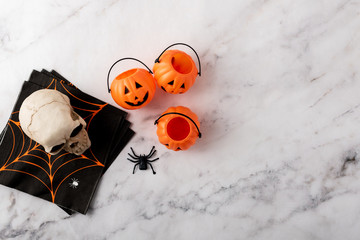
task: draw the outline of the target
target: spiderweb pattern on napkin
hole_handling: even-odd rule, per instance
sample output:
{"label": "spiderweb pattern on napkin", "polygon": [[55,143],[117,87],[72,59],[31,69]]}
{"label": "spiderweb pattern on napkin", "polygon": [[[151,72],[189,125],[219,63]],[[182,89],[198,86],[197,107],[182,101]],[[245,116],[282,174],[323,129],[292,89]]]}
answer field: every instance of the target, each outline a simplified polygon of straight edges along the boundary
{"label": "spiderweb pattern on napkin", "polygon": [[[19,190],[54,203],[61,207],[70,214],[74,211],[86,214],[100,178],[112,163],[135,133],[129,128],[130,122],[126,120],[127,113],[83,92],[55,71],[49,72],[43,69],[42,73],[34,70],[29,80],[25,81],[14,107],[9,120],[0,135],[0,184]],[[56,155],[51,155],[45,152],[42,146],[29,138],[22,131],[18,117],[20,107],[25,98],[35,91],[45,88],[55,89],[67,95],[75,112],[81,116],[87,123],[87,130],[92,144],[90,148],[80,156],[62,151]]]}

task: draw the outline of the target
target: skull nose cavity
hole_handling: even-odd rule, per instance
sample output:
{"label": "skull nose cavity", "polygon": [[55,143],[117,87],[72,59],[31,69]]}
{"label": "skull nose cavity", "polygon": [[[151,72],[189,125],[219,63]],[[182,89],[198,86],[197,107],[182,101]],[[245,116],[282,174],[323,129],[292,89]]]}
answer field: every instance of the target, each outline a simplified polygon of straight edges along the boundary
{"label": "skull nose cavity", "polygon": [[74,148],[78,146],[79,142],[75,142],[71,144],[70,143],[70,148]]}

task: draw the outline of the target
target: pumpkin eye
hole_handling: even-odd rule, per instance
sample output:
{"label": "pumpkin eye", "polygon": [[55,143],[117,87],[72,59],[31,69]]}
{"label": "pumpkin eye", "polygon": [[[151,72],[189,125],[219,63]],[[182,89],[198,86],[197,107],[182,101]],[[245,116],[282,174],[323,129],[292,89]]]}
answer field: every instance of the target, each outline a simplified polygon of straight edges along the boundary
{"label": "pumpkin eye", "polygon": [[183,83],[180,88],[184,88],[185,90],[185,86],[184,83]]}
{"label": "pumpkin eye", "polygon": [[174,80],[173,80],[167,84],[172,85],[174,84]]}
{"label": "pumpkin eye", "polygon": [[130,93],[129,92],[129,91],[127,87],[125,85],[125,93],[124,94]]}
{"label": "pumpkin eye", "polygon": [[141,85],[140,84],[136,82],[136,87],[137,89],[141,87],[143,86]]}

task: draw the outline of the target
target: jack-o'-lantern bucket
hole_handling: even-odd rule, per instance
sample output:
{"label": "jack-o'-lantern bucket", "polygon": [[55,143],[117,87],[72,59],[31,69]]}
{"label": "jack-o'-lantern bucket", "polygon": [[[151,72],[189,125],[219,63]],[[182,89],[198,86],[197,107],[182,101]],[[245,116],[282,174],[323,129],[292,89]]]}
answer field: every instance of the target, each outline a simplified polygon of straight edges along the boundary
{"label": "jack-o'-lantern bucket", "polygon": [[[194,83],[197,75],[201,76],[201,66],[199,57],[195,50],[190,46],[186,44],[182,43],[175,43],[165,49],[155,61],[154,68],[153,66],[154,77],[156,80],[159,87],[166,92],[174,94],[180,94],[184,93],[189,90]],[[192,58],[186,53],[182,51],[178,50],[166,50],[175,45],[184,45],[192,49],[195,53],[197,57],[199,65],[199,72]]]}
{"label": "jack-o'-lantern bucket", "polygon": [[169,149],[176,151],[185,150],[191,147],[196,142],[197,138],[201,138],[200,125],[197,115],[190,110],[189,108],[181,106],[176,107],[169,107],[155,122],[155,126],[157,123],[157,134],[160,142],[164,145]]}
{"label": "jack-o'-lantern bucket", "polygon": [[[133,58],[122,58],[114,63],[109,70],[107,78],[107,82],[108,92],[111,93],[112,97],[117,104],[123,108],[132,110],[141,108],[148,104],[152,99],[155,93],[156,87],[155,80],[150,69],[142,62],[137,59]],[[110,73],[114,65],[123,60],[134,60],[139,62],[143,64],[147,69],[137,68],[131,69],[120,74],[113,80],[111,84],[111,88],[109,88],[109,79]]]}

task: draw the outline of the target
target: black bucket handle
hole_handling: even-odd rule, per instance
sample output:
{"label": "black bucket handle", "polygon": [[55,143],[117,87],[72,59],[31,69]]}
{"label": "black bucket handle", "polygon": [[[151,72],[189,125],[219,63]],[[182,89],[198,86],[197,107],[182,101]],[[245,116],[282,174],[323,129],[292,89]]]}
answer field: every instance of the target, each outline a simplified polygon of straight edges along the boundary
{"label": "black bucket handle", "polygon": [[199,70],[198,75],[201,76],[201,66],[200,59],[197,53],[190,45],[183,43],[177,43],[173,44],[168,47],[164,50],[163,51],[155,61],[155,63],[159,63],[161,61],[159,60],[162,55],[163,55],[165,51],[171,47],[175,46],[176,45],[184,45],[188,47],[194,51],[198,60],[199,66]]}
{"label": "black bucket handle", "polygon": [[195,126],[198,132],[198,136],[200,139],[202,135],[199,129],[199,128],[193,119],[186,115],[181,113],[175,112],[170,112],[163,114],[158,118],[155,120],[154,125],[158,124],[158,121],[163,117],[167,115],[174,114],[180,115],[185,117],[189,119]]}
{"label": "black bucket handle", "polygon": [[123,58],[116,61],[110,68],[108,72],[107,79],[107,84],[108,92],[110,93],[111,91],[109,85],[109,81],[110,73],[113,67],[119,62],[123,60],[134,60],[139,62],[145,66],[151,75],[152,74],[154,73],[141,61],[135,58],[127,57],[125,58]]}

